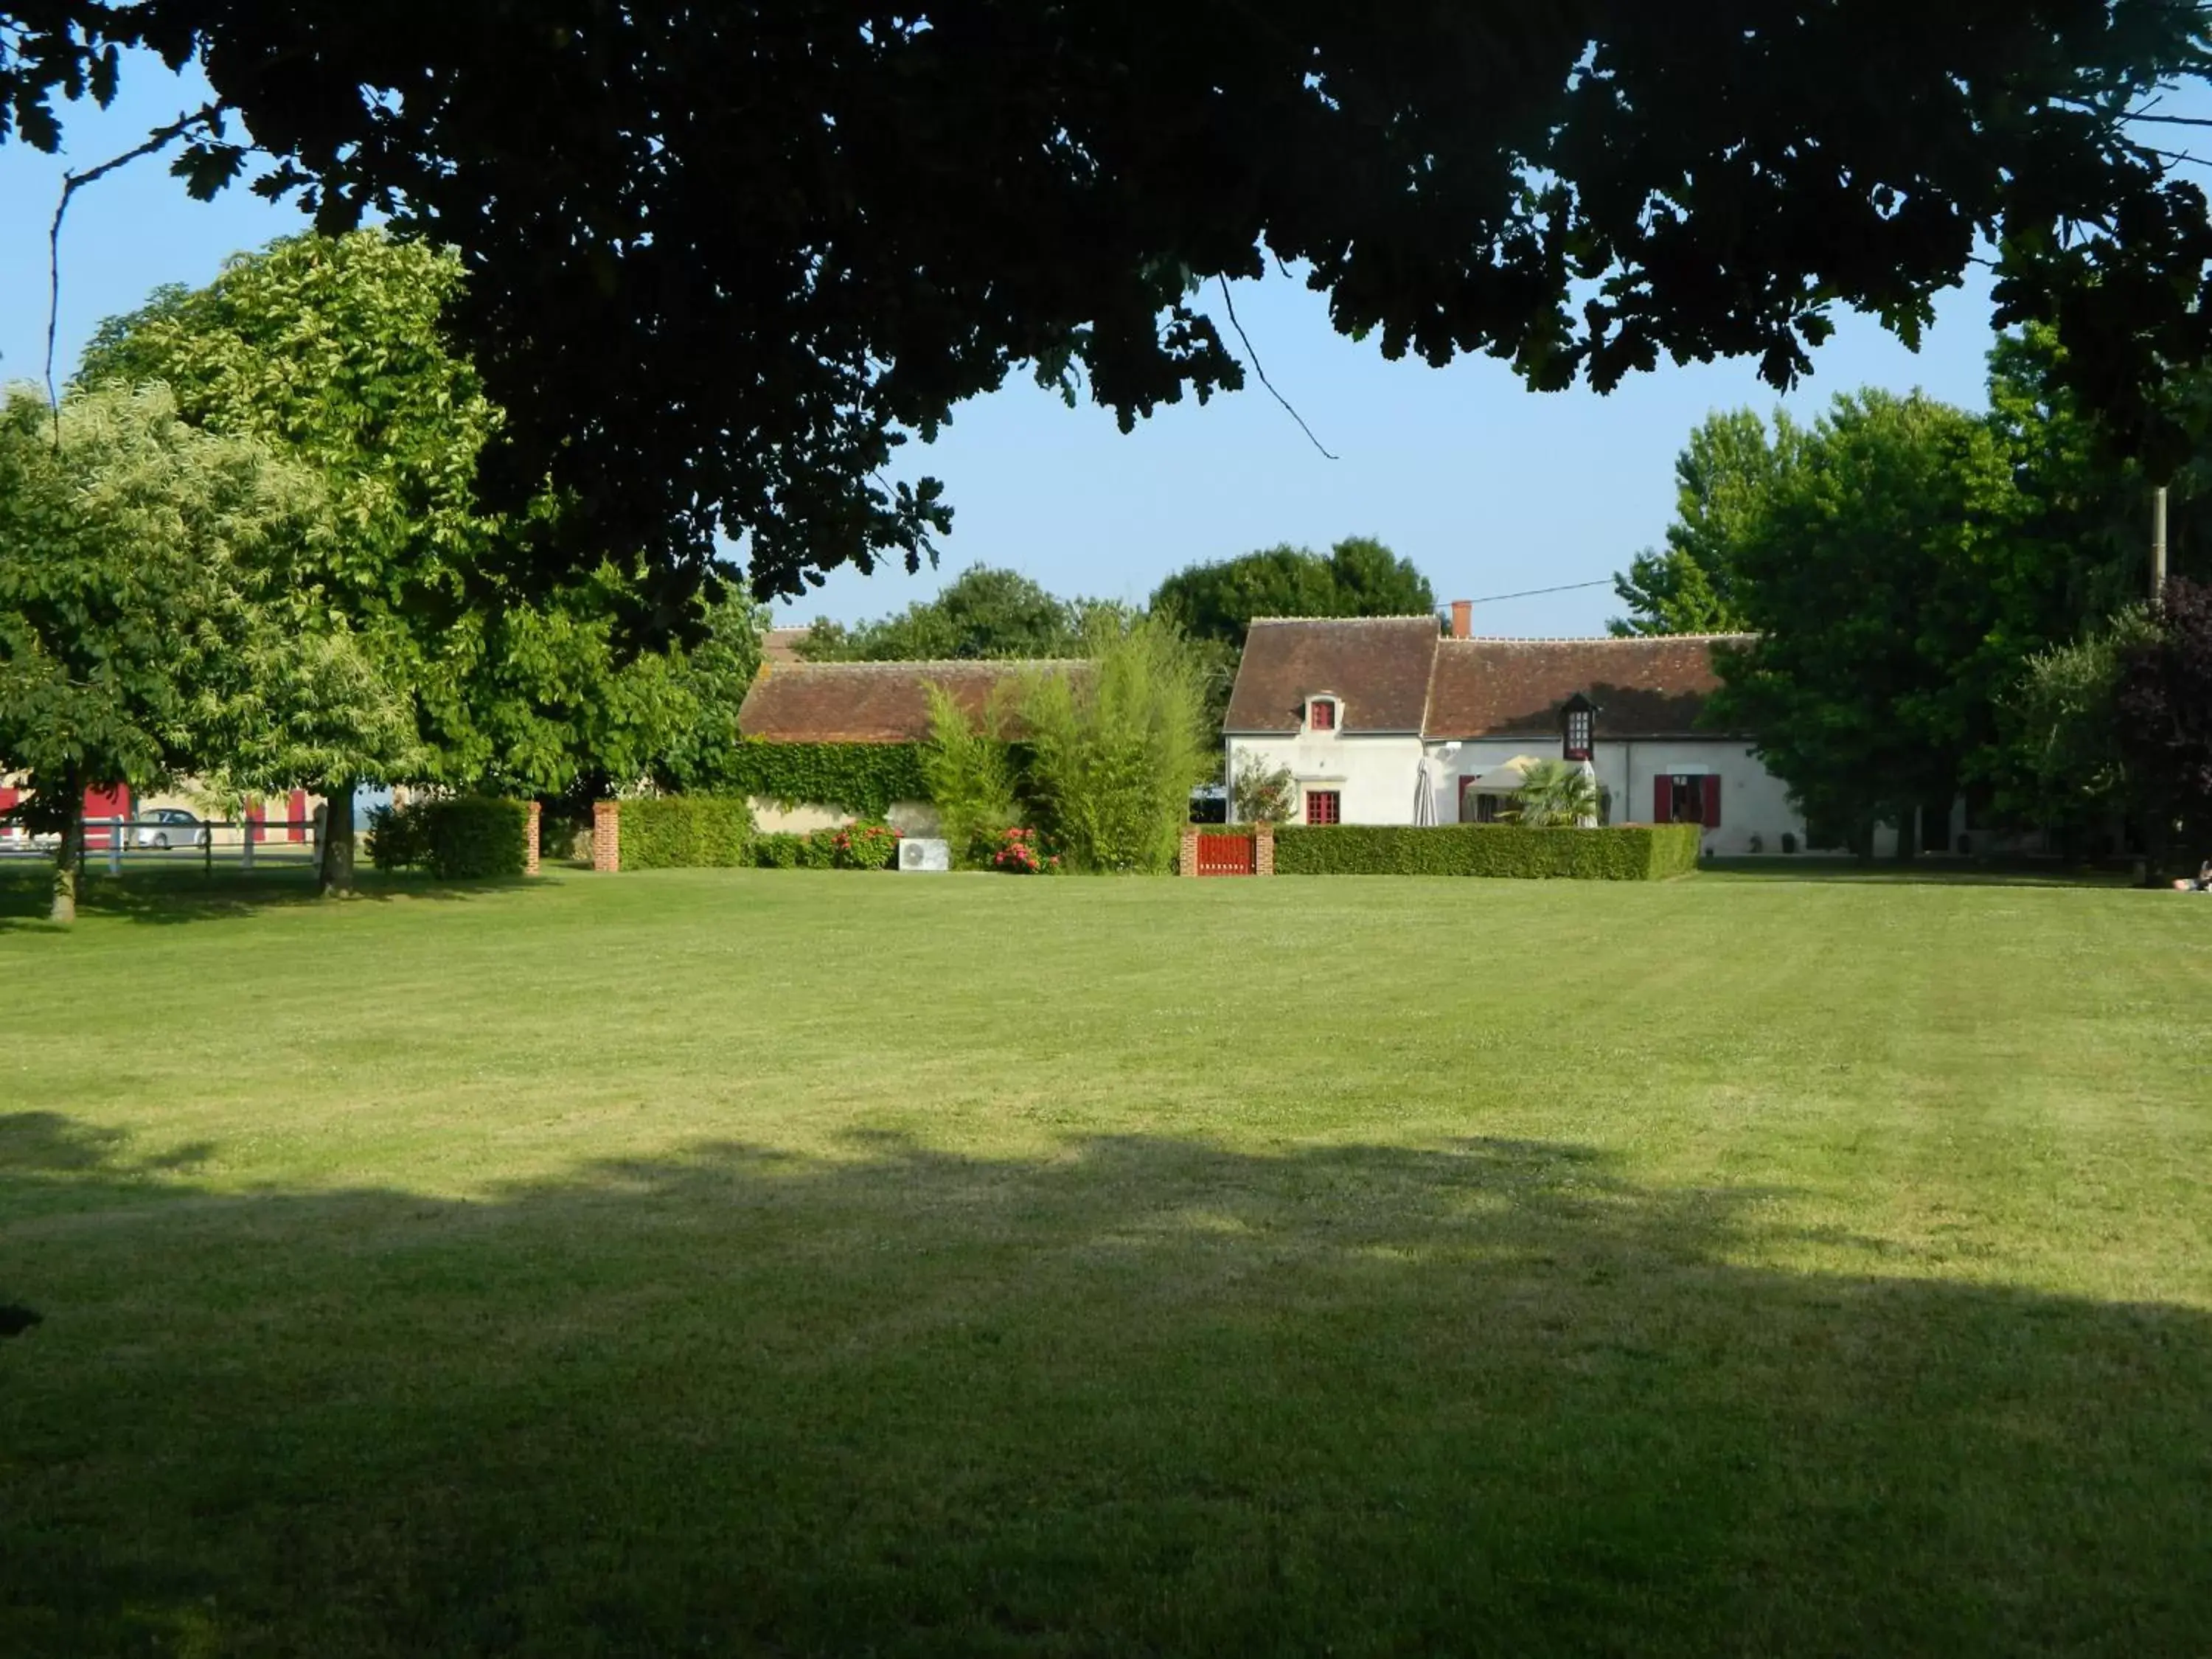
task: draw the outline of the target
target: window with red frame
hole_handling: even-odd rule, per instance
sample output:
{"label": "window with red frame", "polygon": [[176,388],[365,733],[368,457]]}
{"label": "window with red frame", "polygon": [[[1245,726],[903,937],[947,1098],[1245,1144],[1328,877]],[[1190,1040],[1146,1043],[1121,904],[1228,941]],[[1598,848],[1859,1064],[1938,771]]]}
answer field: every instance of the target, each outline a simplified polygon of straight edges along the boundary
{"label": "window with red frame", "polygon": [[1337,705],[1333,699],[1315,699],[1310,704],[1310,723],[1311,729],[1318,731],[1333,731],[1336,725]]}
{"label": "window with red frame", "polygon": [[1310,825],[1334,825],[1340,823],[1340,792],[1331,790],[1325,791],[1313,790],[1305,793],[1305,822]]}

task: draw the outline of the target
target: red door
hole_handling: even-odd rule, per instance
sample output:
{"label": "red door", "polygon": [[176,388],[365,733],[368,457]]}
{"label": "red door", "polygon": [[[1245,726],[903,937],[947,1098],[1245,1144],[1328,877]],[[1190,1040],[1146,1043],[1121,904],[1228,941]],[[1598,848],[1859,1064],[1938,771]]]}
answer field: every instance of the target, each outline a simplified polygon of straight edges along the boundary
{"label": "red door", "polygon": [[304,821],[307,817],[307,793],[304,790],[295,789],[290,793],[288,806],[289,823],[286,839],[295,842],[303,841],[306,834]]}
{"label": "red door", "polygon": [[131,811],[130,792],[127,786],[117,785],[106,787],[88,787],[83,796],[83,810],[86,821],[86,847],[106,849],[110,846],[111,829],[103,820],[116,817],[128,818]]}

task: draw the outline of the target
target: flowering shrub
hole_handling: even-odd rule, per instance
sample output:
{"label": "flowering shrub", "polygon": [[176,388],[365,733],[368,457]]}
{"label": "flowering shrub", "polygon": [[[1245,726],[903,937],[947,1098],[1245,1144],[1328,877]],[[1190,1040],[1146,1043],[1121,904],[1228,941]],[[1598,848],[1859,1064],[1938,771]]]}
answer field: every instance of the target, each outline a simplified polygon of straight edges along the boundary
{"label": "flowering shrub", "polygon": [[1044,853],[1033,828],[1012,827],[993,833],[988,838],[988,867],[1007,873],[1036,874],[1056,872],[1062,864],[1059,855]]}
{"label": "flowering shrub", "polygon": [[877,871],[890,867],[896,861],[900,836],[899,832],[886,823],[873,823],[854,824],[831,833],[836,862],[838,867]]}
{"label": "flowering shrub", "polygon": [[766,867],[781,868],[885,870],[896,866],[900,834],[890,825],[878,823],[818,830],[801,834],[781,833],[759,836],[753,845],[756,861]]}

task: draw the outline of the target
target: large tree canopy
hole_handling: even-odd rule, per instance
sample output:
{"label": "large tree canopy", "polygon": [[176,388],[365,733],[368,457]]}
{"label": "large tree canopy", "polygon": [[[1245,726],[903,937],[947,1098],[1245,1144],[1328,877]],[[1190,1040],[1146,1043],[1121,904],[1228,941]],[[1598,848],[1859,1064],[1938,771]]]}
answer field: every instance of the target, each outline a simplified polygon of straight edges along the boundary
{"label": "large tree canopy", "polygon": [[[1535,387],[1613,383],[1661,360],[1750,355],[1778,386],[1802,373],[1836,307],[1861,309],[1911,338],[1983,244],[1995,250],[2000,319],[2055,323],[2083,402],[2161,471],[2178,451],[2157,394],[2162,373],[2212,353],[2207,208],[2130,118],[2148,88],[2206,69],[2206,21],[2194,0],[1960,0],[1906,9],[1888,0],[1723,0],[1690,8],[1634,0],[1497,0],[1478,5],[1286,0],[1260,10],[1226,0],[1071,6],[1028,0],[678,4],[670,0],[483,0],[474,5],[229,0],[14,0],[0,4],[0,120],[42,148],[58,142],[55,93],[111,94],[121,44],[199,64],[223,106],[280,164],[264,186],[296,192],[334,230],[372,210],[459,252],[471,277],[458,325],[509,426],[484,481],[495,507],[515,507],[550,473],[581,508],[547,525],[549,572],[641,547],[673,589],[695,584],[729,538],[758,592],[793,592],[829,566],[927,556],[950,515],[934,480],[886,481],[896,445],[1023,366],[1132,420],[1164,403],[1242,384],[1241,362],[1192,301],[1197,283],[1297,264],[1342,331],[1438,364],[1466,351],[1506,358]],[[246,157],[236,126],[191,131],[179,167],[204,191],[234,176]]]}
{"label": "large tree canopy", "polygon": [[913,603],[898,614],[849,627],[826,619],[817,621],[799,646],[800,654],[815,661],[1053,658],[1084,654],[1085,617],[1100,602],[1062,599],[1018,571],[977,564],[963,572],[934,597]]}

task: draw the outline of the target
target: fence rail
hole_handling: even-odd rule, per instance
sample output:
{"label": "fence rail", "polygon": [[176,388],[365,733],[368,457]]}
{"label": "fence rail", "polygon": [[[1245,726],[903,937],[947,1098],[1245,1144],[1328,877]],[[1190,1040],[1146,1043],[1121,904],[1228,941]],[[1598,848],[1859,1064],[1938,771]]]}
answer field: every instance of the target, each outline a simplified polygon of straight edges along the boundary
{"label": "fence rail", "polygon": [[[97,854],[111,874],[120,874],[126,860],[174,864],[184,855],[197,854],[206,872],[212,873],[219,851],[244,872],[263,865],[298,866],[313,863],[319,858],[321,824],[314,819],[197,820],[185,824],[165,819],[112,816],[84,819],[85,854],[88,866]],[[0,854],[50,858],[58,848],[60,836],[52,831],[31,836],[19,824],[0,829]]]}

